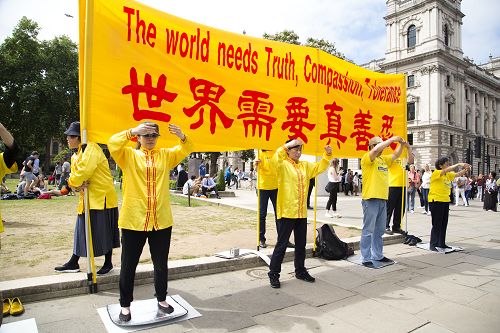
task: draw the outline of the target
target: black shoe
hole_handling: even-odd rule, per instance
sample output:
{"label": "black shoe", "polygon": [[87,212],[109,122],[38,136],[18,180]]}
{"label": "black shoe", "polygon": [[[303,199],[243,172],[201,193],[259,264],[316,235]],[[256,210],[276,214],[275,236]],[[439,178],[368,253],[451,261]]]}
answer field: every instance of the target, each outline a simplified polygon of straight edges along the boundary
{"label": "black shoe", "polygon": [[266,242],[264,241],[260,241],[260,243],[259,247],[262,248],[266,248],[267,246]]}
{"label": "black shoe", "polygon": [[307,271],[300,273],[295,275],[297,279],[312,283],[315,282],[315,278],[310,275]]}
{"label": "black shoe", "polygon": [[311,210],[315,209],[313,207],[309,206],[307,206],[307,209]]}
{"label": "black shoe", "polygon": [[158,309],[162,312],[168,314],[170,314],[174,312],[174,308],[170,305],[169,305],[166,307],[162,305],[159,302],[158,304]]}
{"label": "black shoe", "polygon": [[403,235],[406,235],[407,233],[403,230],[399,228],[398,229],[394,229],[392,230],[394,234],[395,233]]}
{"label": "black shoe", "polygon": [[453,248],[445,244],[444,246],[441,246],[441,248],[446,249],[451,249]]}
{"label": "black shoe", "polygon": [[70,263],[69,262],[61,266],[55,267],[55,271],[59,272],[68,273],[72,273],[81,271],[80,270],[79,265],[77,262],[76,264]]}
{"label": "black shoe", "polygon": [[295,245],[293,243],[289,242],[288,241],[287,248],[295,248]]}
{"label": "black shoe", "polygon": [[272,273],[268,273],[269,278],[270,280],[270,284],[272,288],[280,288],[279,274]]}
{"label": "black shoe", "polygon": [[377,261],[385,263],[393,263],[394,261],[384,256],[382,259],[378,260]]}
{"label": "black shoe", "polygon": [[96,274],[99,275],[104,275],[108,273],[112,270],[113,270],[113,266],[111,265],[105,265],[100,269],[99,270]]}
{"label": "black shoe", "polygon": [[405,244],[409,244],[414,237],[413,235],[406,235],[406,237],[404,243]]}
{"label": "black shoe", "polygon": [[120,310],[119,319],[122,322],[127,322],[131,320],[131,313],[130,311],[127,315],[123,314]]}
{"label": "black shoe", "polygon": [[366,262],[362,262],[362,265],[369,268],[373,268],[374,266],[372,262],[370,261],[364,261]]}
{"label": "black shoe", "polygon": [[393,232],[390,228],[386,228],[385,233],[389,235],[392,235],[393,233]]}
{"label": "black shoe", "polygon": [[436,247],[432,246],[431,247],[430,245],[429,250],[435,252],[439,252]]}
{"label": "black shoe", "polygon": [[417,238],[415,237],[414,236],[408,244],[410,246],[415,246],[418,242]]}

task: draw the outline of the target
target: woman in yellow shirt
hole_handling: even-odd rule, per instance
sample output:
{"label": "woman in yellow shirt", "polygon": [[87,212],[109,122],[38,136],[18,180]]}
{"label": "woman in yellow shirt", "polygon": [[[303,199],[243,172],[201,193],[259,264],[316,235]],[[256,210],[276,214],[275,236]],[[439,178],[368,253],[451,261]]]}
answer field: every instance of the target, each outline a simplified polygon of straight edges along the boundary
{"label": "woman in yellow shirt", "polygon": [[[103,275],[108,273],[113,269],[112,260],[112,249],[120,247],[118,224],[118,202],[109,168],[108,161],[98,144],[90,142],[82,148],[80,133],[80,122],[76,121],[70,124],[69,128],[65,131],[69,148],[76,151],[71,158],[71,172],[67,181],[70,187],[76,190],[86,188],[89,193],[89,211],[94,257],[105,255],[105,261],[102,267],[96,274]],[[58,272],[76,272],[80,271],[78,262],[80,257],[87,257],[87,252],[85,230],[84,194],[81,190],[77,211],[78,215],[75,227],[73,255],[68,262],[54,269]]]}
{"label": "woman in yellow shirt", "polygon": [[[433,171],[430,180],[430,187],[428,196],[429,206],[432,218],[432,224],[430,240],[430,250],[437,251],[437,247],[442,248],[449,248],[445,243],[447,224],[448,224],[449,210],[451,183],[455,177],[459,177],[465,174],[469,171],[471,166],[465,163],[458,163],[451,166],[448,157],[444,157],[437,160],[435,164],[436,170]],[[464,169],[457,173],[452,171],[461,165]]]}
{"label": "woman in yellow shirt", "polygon": [[299,160],[302,153],[303,142],[299,139],[295,139],[288,142],[276,151],[277,157],[277,175],[278,179],[277,212],[278,223],[281,224],[278,234],[278,238],[276,246],[273,252],[270,264],[270,270],[268,274],[272,288],[280,288],[280,281],[279,281],[281,266],[292,231],[294,232],[295,242],[295,274],[296,278],[307,282],[315,282],[314,278],[310,276],[305,267],[305,252],[307,229],[307,199],[309,183],[310,179],[325,171],[329,165],[329,161],[332,157],[332,149],[329,145],[325,146],[325,151],[321,161],[313,163]]}
{"label": "woman in yellow shirt", "polygon": [[[169,171],[183,160],[192,150],[191,143],[178,126],[169,123],[169,132],[177,136],[180,140],[180,144],[172,148],[156,148],[159,135],[159,127],[156,123],[146,122],[134,128],[115,134],[109,139],[108,146],[111,155],[123,171],[123,203],[120,211],[119,224],[122,234],[122,250],[120,280],[119,284],[121,309],[120,320],[126,322],[131,320],[130,304],[133,300],[133,294],[135,273],[146,239],[149,245],[154,268],[154,282],[159,311],[166,313],[172,313],[174,308],[166,302],[168,279],[168,258],[173,221],[170,205],[169,190]],[[127,146],[133,137],[137,138],[138,145],[137,150]]]}

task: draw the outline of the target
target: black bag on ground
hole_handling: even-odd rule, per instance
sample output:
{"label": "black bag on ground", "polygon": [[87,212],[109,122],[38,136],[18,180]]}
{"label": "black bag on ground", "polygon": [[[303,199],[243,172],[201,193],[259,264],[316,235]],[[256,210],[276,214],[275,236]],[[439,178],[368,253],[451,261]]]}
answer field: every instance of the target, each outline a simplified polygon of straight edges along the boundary
{"label": "black bag on ground", "polygon": [[332,226],[327,224],[323,224],[320,228],[317,229],[318,233],[316,240],[316,251],[318,256],[327,260],[340,260],[346,258],[354,253],[353,249],[349,247],[347,243],[343,242],[336,234]]}

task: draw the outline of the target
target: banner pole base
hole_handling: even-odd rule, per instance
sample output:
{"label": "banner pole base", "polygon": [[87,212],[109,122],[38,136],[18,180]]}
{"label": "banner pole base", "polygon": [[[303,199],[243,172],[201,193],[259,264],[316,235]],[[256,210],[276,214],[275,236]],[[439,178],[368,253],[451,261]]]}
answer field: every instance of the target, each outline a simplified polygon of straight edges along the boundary
{"label": "banner pole base", "polygon": [[92,273],[87,273],[87,281],[89,289],[89,293],[92,294],[97,293],[97,283],[93,283]]}

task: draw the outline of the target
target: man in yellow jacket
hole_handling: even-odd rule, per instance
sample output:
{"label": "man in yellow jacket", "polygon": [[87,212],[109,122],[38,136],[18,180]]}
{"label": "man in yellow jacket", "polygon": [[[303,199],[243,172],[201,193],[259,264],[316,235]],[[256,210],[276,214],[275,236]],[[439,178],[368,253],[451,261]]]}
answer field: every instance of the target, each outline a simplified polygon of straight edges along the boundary
{"label": "man in yellow jacket", "polygon": [[303,142],[299,139],[295,139],[289,141],[283,146],[276,151],[278,185],[277,212],[278,222],[280,225],[278,236],[278,240],[271,259],[270,270],[268,274],[272,288],[280,288],[280,283],[279,279],[281,270],[281,266],[290,236],[293,230],[295,238],[295,274],[296,278],[309,282],[315,282],[314,278],[310,276],[305,267],[305,252],[307,229],[307,198],[309,183],[310,179],[325,171],[329,167],[329,162],[332,157],[332,148],[327,145],[321,161],[315,162],[299,161],[302,153]]}
{"label": "man in yellow jacket", "polygon": [[[377,136],[370,139],[369,144],[369,151],[362,156],[361,165],[363,177],[362,197],[363,219],[363,225],[360,243],[360,249],[363,265],[370,268],[374,266],[372,261],[389,262],[393,260],[386,258],[383,254],[383,242],[382,237],[384,233],[387,217],[386,203],[388,198],[388,169],[394,161],[401,155],[403,148],[409,146],[401,137],[395,136],[385,141]],[[381,155],[385,148],[396,142],[401,143],[393,154]]]}

